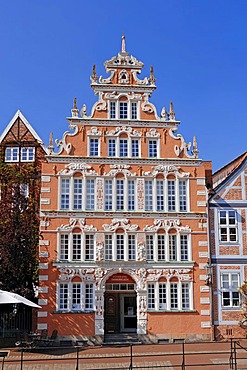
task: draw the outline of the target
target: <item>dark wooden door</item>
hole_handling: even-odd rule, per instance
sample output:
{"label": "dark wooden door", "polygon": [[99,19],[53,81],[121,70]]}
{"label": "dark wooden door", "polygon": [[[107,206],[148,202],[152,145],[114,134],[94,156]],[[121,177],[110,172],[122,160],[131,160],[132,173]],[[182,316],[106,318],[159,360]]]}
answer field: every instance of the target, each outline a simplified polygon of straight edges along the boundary
{"label": "dark wooden door", "polygon": [[106,293],[105,296],[105,333],[119,333],[119,295],[116,293]]}

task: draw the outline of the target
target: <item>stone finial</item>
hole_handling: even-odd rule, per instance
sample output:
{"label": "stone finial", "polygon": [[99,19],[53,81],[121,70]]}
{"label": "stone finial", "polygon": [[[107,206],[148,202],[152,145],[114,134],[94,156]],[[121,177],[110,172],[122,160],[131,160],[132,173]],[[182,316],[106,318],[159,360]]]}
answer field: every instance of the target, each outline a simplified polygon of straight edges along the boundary
{"label": "stone finial", "polygon": [[193,139],[193,148],[192,153],[193,153],[195,158],[198,158],[199,150],[198,151],[196,136],[194,136]]}
{"label": "stone finial", "polygon": [[161,111],[161,118],[164,120],[166,120],[167,116],[166,108],[164,106]]}
{"label": "stone finial", "polygon": [[154,76],[153,66],[150,66],[150,72],[149,83],[152,85],[154,85],[156,81],[155,77]]}
{"label": "stone finial", "polygon": [[49,142],[48,149],[50,154],[52,154],[54,151],[53,138],[53,134],[51,131],[49,137]]}
{"label": "stone finial", "polygon": [[80,113],[81,117],[85,117],[87,114],[86,104],[83,104],[82,109],[81,107]]}
{"label": "stone finial", "polygon": [[169,119],[170,120],[175,120],[175,114],[172,100],[170,103]]}
{"label": "stone finial", "polygon": [[77,104],[77,100],[78,99],[74,98],[73,103],[73,109],[71,110],[72,116],[73,117],[78,117],[79,109],[78,111]]}
{"label": "stone finial", "polygon": [[98,77],[96,73],[96,66],[94,63],[92,70],[92,75],[90,77],[92,83],[97,83],[98,79]]}
{"label": "stone finial", "polygon": [[124,53],[126,52],[126,48],[125,35],[122,35],[122,48],[121,52]]}

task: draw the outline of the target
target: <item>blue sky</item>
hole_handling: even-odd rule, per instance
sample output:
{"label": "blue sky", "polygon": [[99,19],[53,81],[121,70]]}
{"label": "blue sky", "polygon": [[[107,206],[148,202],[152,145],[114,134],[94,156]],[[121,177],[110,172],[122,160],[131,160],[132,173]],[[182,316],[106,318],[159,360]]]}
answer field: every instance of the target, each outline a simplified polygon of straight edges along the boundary
{"label": "blue sky", "polygon": [[0,129],[1,133],[19,108],[47,145],[50,131],[54,132],[54,138],[61,138],[63,133],[68,127],[66,119],[70,115],[74,97],[77,97],[78,107],[85,103],[89,112],[96,98],[90,87],[90,77],[92,65],[96,63],[98,75],[106,75],[103,64],[121,49],[121,34],[126,34],[127,51],[145,63],[142,77],[149,75],[150,64],[154,67],[157,88],[151,99],[160,114],[162,106],[169,107],[169,101],[173,101],[177,119],[181,121],[179,131],[187,142],[193,140],[193,135],[197,136],[200,159],[211,160],[215,171],[246,150],[247,112],[247,0],[128,0],[122,1],[110,0],[106,1],[58,0],[0,0]]}

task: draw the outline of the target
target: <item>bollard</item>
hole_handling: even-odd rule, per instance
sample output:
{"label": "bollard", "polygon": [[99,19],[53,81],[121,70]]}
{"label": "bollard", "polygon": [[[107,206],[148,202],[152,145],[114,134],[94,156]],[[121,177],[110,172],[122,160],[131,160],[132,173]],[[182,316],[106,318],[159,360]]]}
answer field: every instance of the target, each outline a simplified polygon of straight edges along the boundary
{"label": "bollard", "polygon": [[132,370],[133,368],[133,362],[131,361],[133,361],[132,357],[133,358],[132,346],[134,345],[130,344],[130,363],[129,370]]}

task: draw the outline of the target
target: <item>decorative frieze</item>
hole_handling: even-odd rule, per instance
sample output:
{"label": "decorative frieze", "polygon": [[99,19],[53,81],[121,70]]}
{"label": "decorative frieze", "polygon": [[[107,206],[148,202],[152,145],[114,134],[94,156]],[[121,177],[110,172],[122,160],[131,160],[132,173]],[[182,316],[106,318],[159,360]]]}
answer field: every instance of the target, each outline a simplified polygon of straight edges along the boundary
{"label": "decorative frieze", "polygon": [[103,224],[102,226],[105,231],[110,232],[115,232],[118,228],[122,228],[126,231],[135,231],[140,227],[136,224],[132,225],[130,225],[130,221],[127,219],[120,219],[114,218],[116,219],[112,219],[112,223],[110,224]]}

